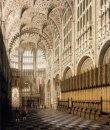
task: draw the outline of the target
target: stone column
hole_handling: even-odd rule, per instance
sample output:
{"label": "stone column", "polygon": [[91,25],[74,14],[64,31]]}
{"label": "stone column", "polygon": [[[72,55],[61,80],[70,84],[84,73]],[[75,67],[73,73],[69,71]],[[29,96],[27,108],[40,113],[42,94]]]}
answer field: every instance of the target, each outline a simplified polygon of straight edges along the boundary
{"label": "stone column", "polygon": [[51,66],[52,64],[51,69],[51,89],[50,87],[51,91],[51,95],[50,93],[51,97],[50,96],[51,100],[51,103],[50,104],[53,109],[54,103],[54,91],[55,93],[54,87],[53,74],[54,74],[53,63],[53,51],[51,51]]}
{"label": "stone column", "polygon": [[20,78],[20,82],[19,86],[20,84],[19,89],[20,102],[20,106],[22,106],[22,95],[23,97],[22,92],[22,74],[23,70],[22,72],[23,59],[23,50],[20,48],[18,51],[18,62],[19,74]]}
{"label": "stone column", "polygon": [[34,67],[33,72],[33,76],[34,80],[33,84],[32,93],[35,93],[36,91],[36,83],[35,80],[36,82],[37,72],[36,74],[37,70],[37,66],[36,68],[37,60],[37,54],[36,50],[34,50],[33,55],[33,69]]}

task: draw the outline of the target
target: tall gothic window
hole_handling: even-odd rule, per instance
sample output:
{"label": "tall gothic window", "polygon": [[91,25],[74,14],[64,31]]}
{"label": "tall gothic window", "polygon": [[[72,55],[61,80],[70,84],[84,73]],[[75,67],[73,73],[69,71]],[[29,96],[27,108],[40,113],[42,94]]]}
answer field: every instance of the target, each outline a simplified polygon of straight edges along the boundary
{"label": "tall gothic window", "polygon": [[63,30],[64,34],[64,47],[65,47],[69,44],[71,44],[72,40],[72,36],[71,38],[72,34],[72,24],[71,20],[72,16],[71,11],[69,8],[65,11],[65,13],[63,17],[63,22],[64,30],[63,28],[64,32]]}
{"label": "tall gothic window", "polygon": [[67,63],[71,61],[71,57],[72,47],[71,49],[72,41],[72,13],[69,7],[68,6],[63,16],[63,42],[64,40],[63,49],[64,47],[62,56],[63,64]]}
{"label": "tall gothic window", "polygon": [[79,17],[77,17],[77,33],[78,31],[77,35],[77,39],[76,50],[76,55],[80,55],[86,51],[84,50],[88,50],[88,49],[92,42],[91,43],[92,31],[92,1],[88,0],[80,0],[80,1],[77,5],[77,9],[80,10],[80,14],[79,12],[76,13],[79,13]]}
{"label": "tall gothic window", "polygon": [[31,50],[25,50],[23,54],[23,70],[32,70],[33,68],[33,52],[32,54]]}
{"label": "tall gothic window", "polygon": [[103,39],[104,40],[109,36],[110,26],[110,22],[109,24],[110,18],[110,4],[109,0],[100,0],[100,4],[99,7],[100,5],[100,10],[98,24],[98,41],[99,45],[103,43]]}
{"label": "tall gothic window", "polygon": [[12,53],[11,65],[11,69],[12,68],[18,69],[18,50],[19,49],[15,48]]}

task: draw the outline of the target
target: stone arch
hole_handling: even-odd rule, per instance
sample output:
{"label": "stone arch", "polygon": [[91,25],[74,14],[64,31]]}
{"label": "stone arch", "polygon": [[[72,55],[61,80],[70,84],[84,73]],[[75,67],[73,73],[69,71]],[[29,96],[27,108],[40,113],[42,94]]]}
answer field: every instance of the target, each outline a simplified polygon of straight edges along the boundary
{"label": "stone arch", "polygon": [[70,67],[69,66],[65,68],[67,69],[64,70],[63,76],[63,79],[67,79],[71,77],[72,75],[72,71]]}
{"label": "stone arch", "polygon": [[[100,65],[105,64],[110,62],[110,54],[109,56],[110,52],[110,40],[108,40],[104,45],[101,50],[99,57],[98,65],[99,64]],[[108,59],[106,59],[107,57],[108,55]]]}
{"label": "stone arch", "polygon": [[79,62],[77,69],[77,74],[80,73],[87,72],[85,71],[92,69],[90,68],[94,68],[93,59],[92,61],[91,57],[87,56],[84,56]]}

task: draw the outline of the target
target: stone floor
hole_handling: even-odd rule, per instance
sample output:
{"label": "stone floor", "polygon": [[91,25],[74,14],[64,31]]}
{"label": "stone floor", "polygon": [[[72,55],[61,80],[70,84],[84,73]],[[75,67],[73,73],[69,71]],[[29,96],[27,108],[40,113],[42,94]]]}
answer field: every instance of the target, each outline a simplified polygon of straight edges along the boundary
{"label": "stone floor", "polygon": [[7,124],[6,124],[5,128],[1,129],[4,130],[109,130],[109,126],[103,125],[98,124],[93,121],[87,120],[82,119],[84,118],[80,118],[76,116],[74,116],[71,114],[66,114],[62,112],[55,110],[43,109],[39,109],[37,110],[33,110],[30,115],[29,114],[26,121],[24,121],[21,119],[19,123],[16,123],[15,120],[13,120]]}

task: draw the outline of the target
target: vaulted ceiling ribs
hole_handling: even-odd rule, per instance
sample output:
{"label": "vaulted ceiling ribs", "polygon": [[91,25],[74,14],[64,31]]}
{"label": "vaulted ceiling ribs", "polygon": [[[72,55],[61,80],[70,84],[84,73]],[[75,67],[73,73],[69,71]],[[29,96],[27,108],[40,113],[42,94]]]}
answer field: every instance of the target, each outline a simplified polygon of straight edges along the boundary
{"label": "vaulted ceiling ribs", "polygon": [[[45,42],[45,47],[52,48],[52,46],[53,36],[56,28],[59,33],[60,36],[61,30],[61,20],[64,12],[67,7],[69,7],[72,11],[72,4],[73,4],[72,0],[29,0],[4,0],[2,4],[3,7],[1,8],[3,9],[2,13],[3,15],[2,20],[5,21],[6,30],[4,31],[6,32],[4,37],[7,39],[8,39],[9,50],[11,51],[12,48],[16,45],[22,44],[20,43],[23,39],[22,45],[23,43],[25,44],[27,43],[28,47],[32,42],[32,46],[39,44],[39,45],[43,43],[43,47]],[[35,35],[34,36],[34,39],[33,37],[31,34]],[[27,36],[28,34],[28,38]]]}

